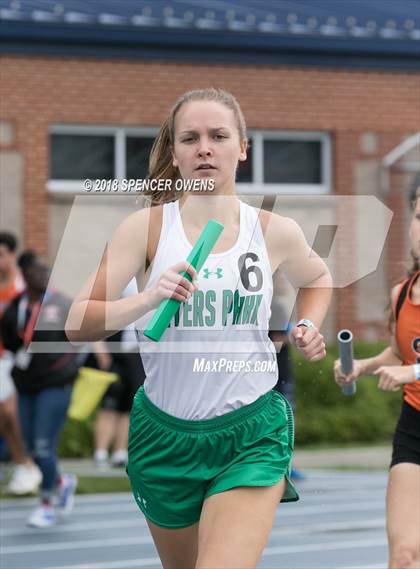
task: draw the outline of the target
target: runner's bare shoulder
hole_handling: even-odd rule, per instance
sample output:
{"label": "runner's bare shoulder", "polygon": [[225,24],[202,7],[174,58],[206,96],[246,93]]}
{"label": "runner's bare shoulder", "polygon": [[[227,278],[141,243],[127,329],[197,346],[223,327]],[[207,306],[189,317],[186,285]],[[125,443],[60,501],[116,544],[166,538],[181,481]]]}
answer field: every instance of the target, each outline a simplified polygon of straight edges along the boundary
{"label": "runner's bare shoulder", "polygon": [[300,227],[292,218],[281,215],[261,209],[259,213],[259,217],[268,253],[273,265],[276,267],[287,259],[287,258],[296,247],[299,251],[306,242]]}

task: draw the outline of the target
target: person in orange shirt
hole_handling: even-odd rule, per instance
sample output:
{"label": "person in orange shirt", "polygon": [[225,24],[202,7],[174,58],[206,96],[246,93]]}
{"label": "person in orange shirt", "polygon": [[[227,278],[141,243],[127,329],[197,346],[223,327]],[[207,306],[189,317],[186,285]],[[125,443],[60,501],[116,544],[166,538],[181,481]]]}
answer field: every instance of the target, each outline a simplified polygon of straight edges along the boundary
{"label": "person in orange shirt", "polygon": [[[17,393],[10,373],[13,365],[13,358],[10,353],[5,351],[0,335],[0,434],[4,436],[12,459],[15,464],[15,468],[7,489],[9,493],[20,495],[36,491],[41,481],[42,477],[39,469],[26,453],[21,433],[17,409]],[[24,283],[16,264],[17,239],[9,232],[0,232],[0,320],[11,301],[24,289]]]}
{"label": "person in orange shirt", "polygon": [[340,385],[345,385],[356,380],[360,375],[376,375],[379,379],[378,388],[387,391],[397,391],[403,388],[403,398],[402,409],[393,440],[393,453],[390,468],[387,493],[387,528],[389,548],[389,569],[418,569],[420,565],[420,326],[420,272],[419,268],[420,248],[420,185],[414,192],[413,206],[414,210],[409,232],[413,265],[405,279],[391,290],[391,343],[382,353],[375,357],[354,361],[354,372],[346,377],[341,370],[339,360],[335,362],[335,380]]}

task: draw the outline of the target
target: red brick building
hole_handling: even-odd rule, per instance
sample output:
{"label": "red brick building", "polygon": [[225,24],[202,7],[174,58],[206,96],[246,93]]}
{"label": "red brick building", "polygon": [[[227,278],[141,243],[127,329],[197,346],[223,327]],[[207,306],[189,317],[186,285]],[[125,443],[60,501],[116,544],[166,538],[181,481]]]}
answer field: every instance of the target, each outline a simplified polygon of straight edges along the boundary
{"label": "red brick building", "polygon": [[[382,2],[383,10],[372,0],[360,4],[344,1],[287,2],[267,0],[239,2],[230,0],[230,9],[222,12],[211,0],[199,2],[134,2],[105,0],[90,4],[80,13],[80,1],[45,2],[0,0],[0,77],[1,101],[0,118],[1,204],[0,225],[17,233],[25,246],[34,247],[54,261],[74,196],[82,192],[82,178],[144,177],[149,143],[177,96],[194,87],[221,86],[237,96],[246,117],[252,145],[251,156],[239,175],[239,192],[287,196],[291,215],[303,220],[316,209],[318,196],[374,195],[394,212],[391,229],[375,272],[337,291],[327,326],[330,338],[340,327],[351,327],[360,338],[373,339],[385,336],[384,307],[390,284],[399,276],[407,250],[408,189],[419,166],[419,144],[414,137],[420,126],[419,16],[415,1]],[[384,167],[383,159],[410,137],[411,143],[394,164]],[[337,269],[355,260],[351,244],[335,262]]]}

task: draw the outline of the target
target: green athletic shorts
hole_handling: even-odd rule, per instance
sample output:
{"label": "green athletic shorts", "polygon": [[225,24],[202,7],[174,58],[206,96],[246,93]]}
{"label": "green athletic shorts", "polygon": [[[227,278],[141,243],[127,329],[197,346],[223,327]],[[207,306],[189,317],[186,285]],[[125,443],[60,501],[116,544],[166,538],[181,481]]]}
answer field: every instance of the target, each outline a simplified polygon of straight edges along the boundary
{"label": "green athletic shorts", "polygon": [[293,415],[290,405],[282,395],[275,391],[270,391],[251,404],[217,417],[205,420],[191,420],[179,419],[160,410],[145,395],[143,387],[139,388],[133,402],[129,435],[127,471],[136,502],[147,519],[159,526],[167,528],[180,528],[189,526],[199,521],[204,500],[211,495],[241,486],[271,486],[286,478],[287,486],[282,502],[295,501],[300,498],[290,480],[291,459],[294,442],[294,430]]}

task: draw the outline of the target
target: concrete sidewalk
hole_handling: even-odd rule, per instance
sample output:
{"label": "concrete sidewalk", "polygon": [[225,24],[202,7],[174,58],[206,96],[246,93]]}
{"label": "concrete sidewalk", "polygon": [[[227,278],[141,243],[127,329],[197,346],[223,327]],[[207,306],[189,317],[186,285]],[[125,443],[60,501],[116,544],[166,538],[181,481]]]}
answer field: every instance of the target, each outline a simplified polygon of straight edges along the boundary
{"label": "concrete sidewalk", "polygon": [[[346,447],[327,449],[295,450],[293,464],[297,469],[341,469],[341,468],[358,470],[359,469],[387,469],[389,465],[391,457],[391,446],[376,446],[372,447]],[[105,469],[97,467],[91,459],[60,459],[60,465],[63,471],[87,477],[125,477],[126,475],[124,468],[115,468],[109,467]]]}

